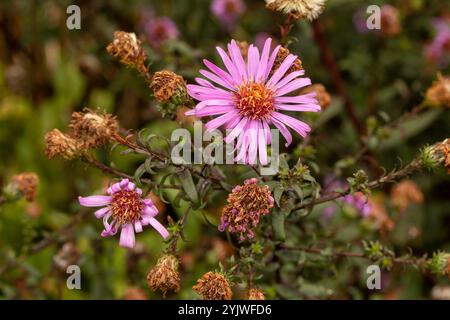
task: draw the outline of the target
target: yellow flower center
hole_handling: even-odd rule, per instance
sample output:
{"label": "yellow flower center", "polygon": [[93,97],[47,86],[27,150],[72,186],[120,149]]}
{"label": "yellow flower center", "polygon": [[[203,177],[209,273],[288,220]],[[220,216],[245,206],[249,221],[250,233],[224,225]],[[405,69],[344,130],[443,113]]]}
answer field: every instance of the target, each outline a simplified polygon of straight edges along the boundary
{"label": "yellow flower center", "polygon": [[271,113],[275,110],[273,91],[266,87],[264,84],[260,83],[249,82],[241,85],[238,89],[238,92],[235,94],[236,98],[236,105],[241,115],[253,119],[267,119]]}
{"label": "yellow flower center", "polygon": [[121,222],[119,223],[126,223],[133,222],[140,218],[143,208],[143,204],[140,195],[135,191],[121,190],[113,195],[111,206],[113,216]]}

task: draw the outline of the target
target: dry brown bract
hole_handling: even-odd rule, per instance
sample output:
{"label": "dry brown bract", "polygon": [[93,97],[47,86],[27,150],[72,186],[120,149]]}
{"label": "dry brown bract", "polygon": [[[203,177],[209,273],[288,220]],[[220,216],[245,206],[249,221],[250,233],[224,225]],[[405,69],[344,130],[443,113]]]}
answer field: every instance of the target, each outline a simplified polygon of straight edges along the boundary
{"label": "dry brown bract", "polygon": [[14,176],[11,178],[11,182],[14,188],[21,192],[26,200],[26,201],[31,202],[36,198],[37,191],[37,187],[39,182],[39,178],[35,173],[29,172],[25,172]]}
{"label": "dry brown bract", "polygon": [[231,300],[232,295],[232,291],[228,282],[222,274],[215,272],[210,271],[197,280],[197,284],[193,286],[193,290],[197,292],[201,296],[203,300]]}
{"label": "dry brown bract", "polygon": [[180,288],[180,276],[178,270],[179,261],[175,256],[168,254],[158,259],[156,266],[150,270],[147,276],[147,281],[150,288],[154,291],[161,290],[165,298],[167,291],[179,292]]}

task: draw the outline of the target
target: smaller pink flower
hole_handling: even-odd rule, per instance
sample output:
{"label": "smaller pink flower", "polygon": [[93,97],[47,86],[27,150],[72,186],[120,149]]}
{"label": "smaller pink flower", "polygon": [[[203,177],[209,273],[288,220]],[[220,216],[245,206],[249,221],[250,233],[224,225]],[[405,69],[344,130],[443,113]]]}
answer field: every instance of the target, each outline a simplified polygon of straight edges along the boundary
{"label": "smaller pink flower", "polygon": [[150,225],[158,231],[165,240],[170,235],[165,227],[154,218],[159,213],[156,207],[151,200],[142,198],[142,189],[136,188],[135,184],[126,179],[122,179],[120,182],[112,184],[107,190],[107,195],[97,195],[85,197],[79,197],[79,204],[86,207],[103,207],[95,212],[95,217],[103,219],[104,229],[101,234],[102,237],[114,236],[121,227],[120,242],[120,246],[124,247],[133,248],[135,244],[135,232],[139,233],[143,231],[143,226]]}
{"label": "smaller pink flower", "polygon": [[245,9],[245,3],[241,0],[213,0],[211,4],[211,11],[218,19],[227,29],[232,29],[238,18],[244,13]]}
{"label": "smaller pink flower", "polygon": [[164,44],[166,41],[171,40],[177,39],[179,36],[179,32],[176,25],[174,21],[167,17],[152,17],[149,21],[145,23],[145,31],[147,35],[147,38],[151,46],[157,48]]}

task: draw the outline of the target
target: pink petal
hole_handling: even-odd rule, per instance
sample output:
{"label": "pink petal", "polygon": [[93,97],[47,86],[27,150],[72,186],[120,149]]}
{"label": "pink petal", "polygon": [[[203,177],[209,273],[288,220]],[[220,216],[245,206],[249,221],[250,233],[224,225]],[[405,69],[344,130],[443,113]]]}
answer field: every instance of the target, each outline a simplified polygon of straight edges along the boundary
{"label": "pink petal", "polygon": [[110,204],[112,200],[112,196],[95,195],[94,196],[82,197],[81,196],[78,198],[80,205],[87,207],[97,207],[104,206]]}
{"label": "pink petal", "polygon": [[270,50],[271,43],[272,39],[268,38],[265,42],[262,52],[261,57],[260,63],[259,63],[255,81],[258,82],[262,81],[265,74],[266,69],[268,61]]}
{"label": "pink petal", "polygon": [[235,110],[235,108],[231,106],[217,106],[213,107],[203,108],[202,110],[194,112],[193,114],[194,114],[198,117],[203,117],[207,116],[223,114]]}
{"label": "pink petal", "polygon": [[295,96],[276,97],[274,101],[276,102],[274,103],[296,103],[294,104],[303,103],[313,103],[313,104],[317,103],[316,94],[317,96],[316,92],[311,92],[306,94]]}
{"label": "pink petal", "polygon": [[286,142],[285,146],[287,147],[288,146],[292,143],[292,136],[291,134],[285,125],[281,122],[274,118],[271,118],[271,120],[274,124],[280,131],[284,138],[285,138]]}
{"label": "pink petal", "polygon": [[233,62],[237,69],[240,77],[240,81],[236,82],[239,83],[243,81],[241,80],[247,81],[248,79],[245,63],[239,48],[235,40],[232,40],[230,44],[228,45],[228,49]]}
{"label": "pink petal", "polygon": [[240,77],[238,71],[228,55],[222,48],[218,47],[216,47],[217,50],[223,61],[225,66],[233,78],[235,82],[235,83],[239,83],[242,81],[242,77]]}
{"label": "pink petal", "polygon": [[274,50],[271,55],[268,63],[266,69],[264,77],[264,79],[267,79],[271,71],[275,60],[279,50],[281,47],[281,45],[278,45]]}
{"label": "pink petal", "polygon": [[133,248],[135,244],[135,237],[134,230],[132,224],[128,223],[127,223],[122,226],[119,245],[123,247]]}
{"label": "pink petal", "polygon": [[229,74],[219,67],[217,66],[213,63],[205,59],[204,58],[203,62],[208,68],[218,76],[223,79],[231,86],[232,86],[235,84],[230,74]]}
{"label": "pink petal", "polygon": [[275,104],[276,108],[280,110],[291,111],[313,112],[317,112],[321,110],[321,109],[320,105],[316,104],[305,104],[293,105],[279,104]]}
{"label": "pink petal", "polygon": [[237,90],[236,89],[216,75],[206,70],[200,70],[199,72],[204,76],[214,82],[220,85],[233,91]]}
{"label": "pink petal", "polygon": [[267,83],[267,87],[268,86],[276,85],[278,82],[292,65],[295,60],[297,56],[290,54],[284,59],[279,68],[274,72],[272,76]]}
{"label": "pink petal", "polygon": [[170,234],[169,233],[165,227],[154,218],[150,218],[149,223],[154,227],[156,231],[158,231],[163,238],[166,239],[168,238]]}
{"label": "pink petal", "polygon": [[293,129],[300,135],[304,138],[310,130],[310,127],[305,123],[292,117],[282,114],[278,112],[272,112],[272,118],[274,118],[284,123]]}
{"label": "pink petal", "polygon": [[241,134],[243,129],[247,123],[248,119],[249,118],[243,117],[241,120],[226,137],[224,141],[227,143],[229,143],[234,140],[237,136]]}
{"label": "pink petal", "polygon": [[260,123],[259,122],[258,129],[258,151],[260,163],[263,165],[267,165],[268,161],[267,160],[267,141],[266,139],[267,135],[264,126]]}
{"label": "pink petal", "polygon": [[272,87],[275,89],[281,88],[283,86],[287,84],[294,79],[304,74],[304,70],[299,70],[301,71],[296,71],[292,72],[287,75],[275,85]]}
{"label": "pink petal", "polygon": [[136,234],[137,233],[139,233],[143,231],[143,227],[140,221],[135,221],[134,226]]}
{"label": "pink petal", "polygon": [[234,118],[239,116],[237,111],[235,110],[232,111],[216,118],[206,123],[205,126],[209,131],[216,129]]}
{"label": "pink petal", "polygon": [[280,88],[276,90],[276,97],[285,95],[286,94],[301,88],[311,85],[311,80],[308,78],[299,78]]}
{"label": "pink petal", "polygon": [[110,208],[111,207],[105,207],[103,208],[96,211],[95,211],[94,215],[95,213],[96,218],[102,218],[105,214],[109,212]]}

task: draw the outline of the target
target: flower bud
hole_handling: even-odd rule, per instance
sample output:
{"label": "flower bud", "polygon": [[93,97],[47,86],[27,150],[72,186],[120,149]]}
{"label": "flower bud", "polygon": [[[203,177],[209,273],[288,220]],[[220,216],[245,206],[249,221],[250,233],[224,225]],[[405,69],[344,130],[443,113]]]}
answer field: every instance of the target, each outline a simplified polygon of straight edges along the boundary
{"label": "flower bud", "polygon": [[167,291],[179,292],[180,288],[180,276],[178,270],[179,263],[178,259],[174,255],[166,254],[159,258],[155,267],[150,270],[147,276],[147,280],[148,284],[152,291],[161,290],[165,298]]}
{"label": "flower bud", "polygon": [[433,273],[439,275],[445,275],[450,277],[450,253],[444,252],[437,252],[433,254],[432,258],[428,260],[428,266]]}
{"label": "flower bud", "polygon": [[232,296],[232,291],[228,281],[223,274],[216,272],[212,272],[210,271],[203,275],[201,278],[197,280],[197,284],[193,286],[193,290],[197,292],[201,296],[203,300],[231,300]]}

